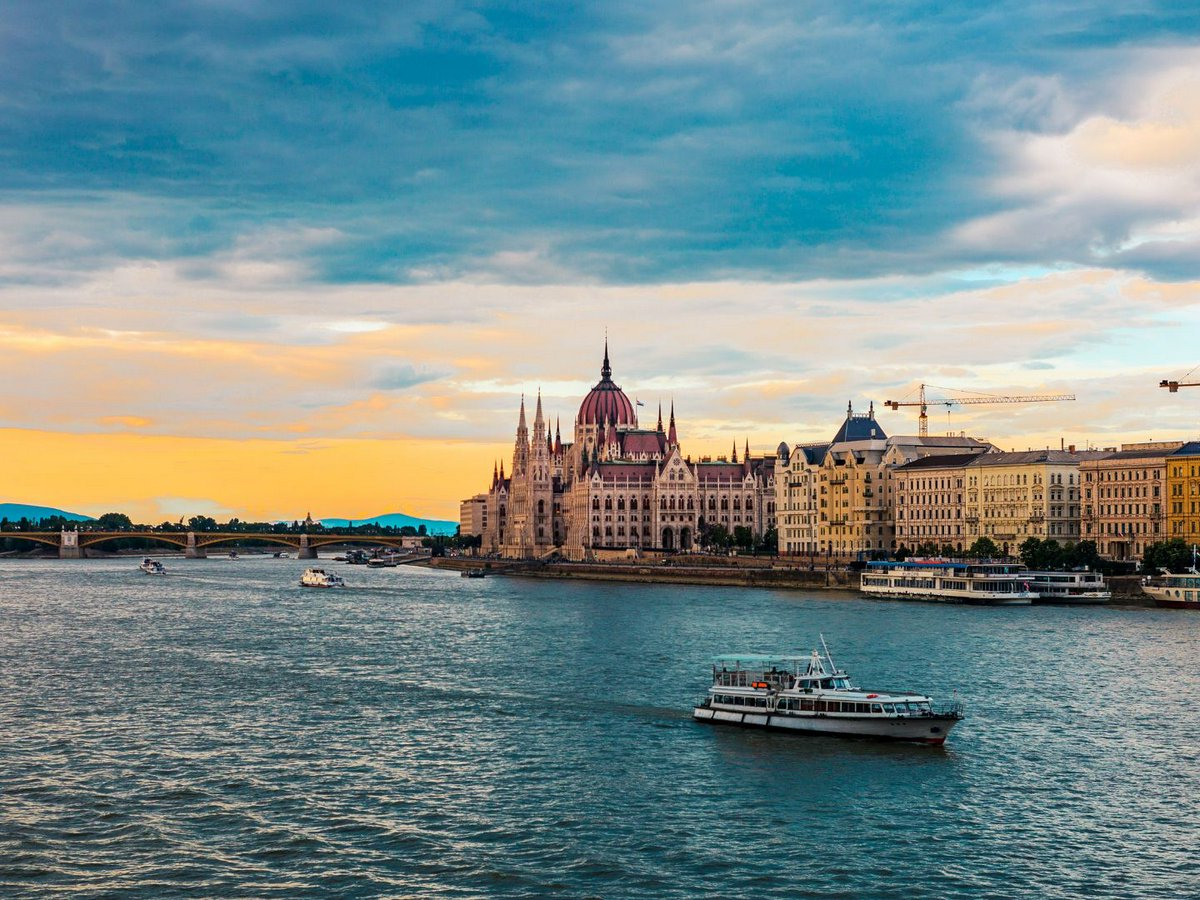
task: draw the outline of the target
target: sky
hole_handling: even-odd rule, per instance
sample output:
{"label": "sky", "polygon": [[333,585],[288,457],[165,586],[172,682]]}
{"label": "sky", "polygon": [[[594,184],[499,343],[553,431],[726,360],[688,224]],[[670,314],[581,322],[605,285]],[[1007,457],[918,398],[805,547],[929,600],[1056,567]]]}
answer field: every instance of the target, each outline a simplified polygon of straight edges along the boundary
{"label": "sky", "polygon": [[250,519],[408,514],[455,519],[460,499],[487,487],[495,459],[510,458],[519,398],[541,390],[547,411],[569,425],[598,372],[607,331],[615,379],[652,419],[658,403],[675,403],[685,453],[705,454],[830,438],[846,409],[872,403],[889,434],[916,433],[914,410],[882,410],[885,399],[910,399],[920,383],[982,394],[1075,393],[1075,402],[931,408],[930,432],[965,431],[1006,449],[1200,437],[1200,388],[1171,394],[1157,386],[1200,365],[1200,17],[1189,3],[1002,2],[986,4],[744,2],[454,3],[366,4],[205,0],[143,2],[6,3],[0,22],[0,450],[5,457],[0,498],[95,514],[119,509],[149,523],[197,513]]}

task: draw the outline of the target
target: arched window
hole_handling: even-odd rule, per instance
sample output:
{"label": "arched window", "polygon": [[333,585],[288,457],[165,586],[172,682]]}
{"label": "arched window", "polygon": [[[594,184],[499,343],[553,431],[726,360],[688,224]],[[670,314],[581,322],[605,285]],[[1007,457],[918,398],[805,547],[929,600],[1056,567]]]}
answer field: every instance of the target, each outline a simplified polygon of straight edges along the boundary
{"label": "arched window", "polygon": [[666,497],[660,497],[660,510],[666,511],[667,507],[667,501]]}
{"label": "arched window", "polygon": [[539,499],[538,506],[537,510],[539,515],[544,515],[545,511],[545,507],[544,500]]}
{"label": "arched window", "polygon": [[592,530],[593,537],[598,539],[600,536],[600,528],[597,524]]}
{"label": "arched window", "polygon": [[708,509],[711,511],[715,511],[716,507],[716,499],[713,495],[708,498]]}
{"label": "arched window", "polygon": [[625,501],[623,496],[618,497],[617,507],[618,511],[625,511]]}
{"label": "arched window", "polygon": [[736,511],[740,511],[741,507],[740,497],[735,496],[733,499],[733,509]]}
{"label": "arched window", "polygon": [[690,496],[687,499],[687,509],[690,511],[694,510],[694,498]]}
{"label": "arched window", "polygon": [[727,511],[729,507],[728,504],[728,497],[723,496],[721,499],[720,507],[722,511]]}
{"label": "arched window", "polygon": [[676,499],[674,495],[672,495],[669,500],[669,509],[673,511],[676,509]]}
{"label": "arched window", "polygon": [[604,507],[606,511],[612,511],[612,500],[611,496],[606,496],[605,500]]}
{"label": "arched window", "polygon": [[630,510],[635,512],[638,508],[638,502],[636,496],[630,498]]}
{"label": "arched window", "polygon": [[749,511],[753,509],[753,502],[752,498],[747,498],[745,506],[746,510]]}
{"label": "arched window", "polygon": [[593,497],[592,502],[592,509],[598,511],[600,508],[600,502],[598,497]]}

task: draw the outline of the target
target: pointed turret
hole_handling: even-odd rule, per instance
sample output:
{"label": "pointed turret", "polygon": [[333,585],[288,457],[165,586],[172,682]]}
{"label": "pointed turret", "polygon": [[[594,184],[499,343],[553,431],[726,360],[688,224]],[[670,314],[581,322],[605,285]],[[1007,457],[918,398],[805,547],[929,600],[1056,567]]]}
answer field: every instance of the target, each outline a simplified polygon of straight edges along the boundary
{"label": "pointed turret", "polygon": [[499,479],[497,462],[494,461],[493,471],[493,475],[492,488],[494,489],[497,484]]}
{"label": "pointed turret", "polygon": [[562,449],[560,419],[556,417],[554,451],[555,455],[561,455]]}
{"label": "pointed turret", "polygon": [[605,338],[604,355],[601,372],[601,376],[603,380],[610,380],[611,378],[612,371],[609,358],[607,335]]}
{"label": "pointed turret", "polygon": [[524,396],[522,393],[520,408],[519,419],[515,441],[512,471],[514,475],[519,475],[526,471],[530,447],[524,400]]}
{"label": "pointed turret", "polygon": [[658,405],[657,425],[656,429],[659,433],[663,432],[663,421],[662,417],[661,400]]}
{"label": "pointed turret", "polygon": [[500,463],[499,477],[500,483],[506,480],[504,465],[503,459]]}
{"label": "pointed turret", "polygon": [[671,400],[670,413],[668,439],[668,448],[672,449],[678,445],[674,409],[673,400]]}
{"label": "pointed turret", "polygon": [[737,463],[738,461],[737,450],[736,445],[736,441],[732,441],[732,448],[731,463]]}

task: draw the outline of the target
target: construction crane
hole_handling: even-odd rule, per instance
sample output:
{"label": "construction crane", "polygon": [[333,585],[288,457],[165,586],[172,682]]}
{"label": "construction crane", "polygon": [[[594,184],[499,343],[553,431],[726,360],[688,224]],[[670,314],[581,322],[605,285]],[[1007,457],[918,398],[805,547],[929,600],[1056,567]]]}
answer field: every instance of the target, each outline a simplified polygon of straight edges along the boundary
{"label": "construction crane", "polygon": [[1178,380],[1161,380],[1159,387],[1166,388],[1172,393],[1177,393],[1180,387],[1193,387],[1200,386],[1200,382],[1185,380],[1194,373],[1199,366],[1197,366],[1184,375],[1182,379]]}
{"label": "construction crane", "polygon": [[919,436],[924,437],[928,436],[928,421],[927,408],[929,404],[950,406],[957,405],[1071,401],[1076,399],[1074,394],[1040,395],[985,395],[957,398],[943,398],[927,399],[926,388],[930,387],[945,391],[953,391],[954,389],[922,384],[919,386],[918,399],[914,401],[885,401],[884,405],[894,410],[904,407],[919,407]]}

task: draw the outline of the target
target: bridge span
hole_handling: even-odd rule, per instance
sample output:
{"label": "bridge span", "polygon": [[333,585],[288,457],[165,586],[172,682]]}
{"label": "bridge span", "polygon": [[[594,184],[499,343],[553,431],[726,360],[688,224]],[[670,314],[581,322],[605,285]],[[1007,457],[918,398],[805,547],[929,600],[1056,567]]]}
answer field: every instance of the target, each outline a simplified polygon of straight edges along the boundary
{"label": "bridge span", "polygon": [[403,536],[379,536],[322,532],[317,534],[285,534],[238,532],[93,531],[63,531],[1,531],[0,537],[26,540],[57,548],[60,559],[84,558],[86,549],[114,540],[135,538],[152,541],[182,550],[186,558],[205,558],[210,547],[240,541],[252,541],[284,546],[296,551],[299,559],[316,559],[318,547],[336,544],[353,544],[402,548]]}

